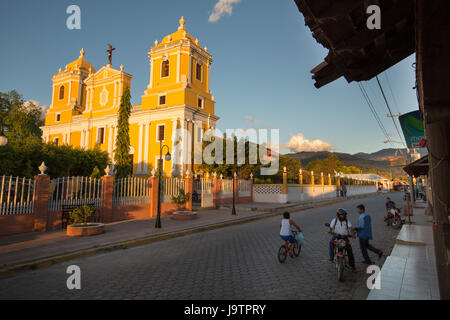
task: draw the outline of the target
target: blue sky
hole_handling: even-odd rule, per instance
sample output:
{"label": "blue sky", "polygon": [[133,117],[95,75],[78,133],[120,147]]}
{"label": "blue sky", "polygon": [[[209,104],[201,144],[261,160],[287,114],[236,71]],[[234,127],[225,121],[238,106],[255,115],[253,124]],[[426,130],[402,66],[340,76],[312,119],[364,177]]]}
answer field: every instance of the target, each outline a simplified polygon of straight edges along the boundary
{"label": "blue sky", "polygon": [[[213,55],[214,61],[211,73],[211,89],[216,101],[216,114],[221,117],[217,128],[280,128],[280,144],[285,145],[292,137],[301,133],[306,140],[319,139],[326,144],[331,144],[334,151],[354,153],[359,152],[373,152],[386,147],[394,147],[399,145],[382,143],[385,139],[363,98],[356,83],[348,83],[342,78],[320,89],[314,87],[310,70],[322,61],[328,52],[312,36],[293,0],[280,1],[266,0],[228,0],[229,6],[222,6],[225,12],[215,23],[209,21],[215,6],[228,2],[224,0],[187,0],[98,0],[82,1],[46,0],[34,1],[17,0],[0,2],[0,36],[2,40],[0,55],[0,92],[17,89],[27,99],[37,100],[43,106],[51,103],[51,76],[77,57],[81,48],[85,49],[87,59],[98,69],[107,62],[106,43],[114,44],[113,66],[117,67],[123,64],[127,73],[132,73],[132,103],[138,105],[149,80],[149,65],[147,53],[156,39],[160,41],[166,35],[176,31],[180,17],[184,15],[187,30]],[[404,113],[418,109],[414,85],[414,54],[387,71],[394,95],[393,99],[384,73],[380,78],[394,113]],[[388,132],[393,134],[393,140],[399,140],[392,121],[386,117],[387,110],[375,79],[364,84]],[[71,3],[81,7],[81,30],[67,30],[66,25],[66,9]]]}

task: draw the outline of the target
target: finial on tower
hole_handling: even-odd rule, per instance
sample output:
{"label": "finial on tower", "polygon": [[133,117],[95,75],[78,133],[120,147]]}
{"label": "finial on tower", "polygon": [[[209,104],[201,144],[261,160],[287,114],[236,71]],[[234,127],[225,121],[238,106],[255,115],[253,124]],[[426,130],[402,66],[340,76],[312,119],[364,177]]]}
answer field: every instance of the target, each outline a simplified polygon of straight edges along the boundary
{"label": "finial on tower", "polygon": [[83,47],[80,51],[80,58],[84,56],[85,52]]}
{"label": "finial on tower", "polygon": [[179,21],[180,25],[178,29],[181,30],[185,29],[184,28],[185,22],[183,15]]}

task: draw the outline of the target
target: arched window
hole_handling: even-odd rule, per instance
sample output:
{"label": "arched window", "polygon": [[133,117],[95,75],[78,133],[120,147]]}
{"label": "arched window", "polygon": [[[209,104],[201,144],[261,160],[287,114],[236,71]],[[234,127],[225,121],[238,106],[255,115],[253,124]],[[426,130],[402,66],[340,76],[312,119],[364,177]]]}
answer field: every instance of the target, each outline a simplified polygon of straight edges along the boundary
{"label": "arched window", "polygon": [[59,100],[65,99],[64,98],[64,92],[65,88],[64,85],[62,85],[59,90]]}
{"label": "arched window", "polygon": [[167,61],[163,61],[162,64],[161,78],[168,77],[169,75],[169,68],[170,70],[169,60],[165,60]]}
{"label": "arched window", "polygon": [[196,79],[200,81],[202,81],[202,65],[201,63],[197,63],[196,68]]}

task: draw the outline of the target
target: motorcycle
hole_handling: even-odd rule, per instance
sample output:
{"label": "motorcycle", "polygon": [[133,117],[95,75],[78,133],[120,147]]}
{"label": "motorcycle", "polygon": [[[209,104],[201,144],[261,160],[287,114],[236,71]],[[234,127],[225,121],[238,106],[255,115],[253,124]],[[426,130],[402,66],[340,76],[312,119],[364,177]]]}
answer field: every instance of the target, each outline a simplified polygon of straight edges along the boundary
{"label": "motorcycle", "polygon": [[387,226],[390,226],[394,228],[395,229],[397,229],[401,227],[405,221],[401,218],[400,213],[400,209],[398,208],[393,208],[389,210],[386,218],[385,219]]}
{"label": "motorcycle", "polygon": [[[343,278],[344,270],[345,268],[349,268],[348,256],[346,246],[347,248],[347,244],[346,237],[333,233],[331,234],[336,238],[333,240],[334,252],[334,262],[337,270],[338,278],[339,281],[343,281],[344,277]],[[327,223],[324,225],[329,228],[331,224]],[[348,243],[351,244],[351,242]]]}

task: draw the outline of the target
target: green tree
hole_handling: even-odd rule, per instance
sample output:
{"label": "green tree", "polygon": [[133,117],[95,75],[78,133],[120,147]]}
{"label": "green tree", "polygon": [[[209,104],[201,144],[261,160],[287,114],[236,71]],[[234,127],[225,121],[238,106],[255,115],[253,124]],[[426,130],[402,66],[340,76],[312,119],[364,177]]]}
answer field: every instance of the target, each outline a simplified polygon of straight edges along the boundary
{"label": "green tree", "polygon": [[131,102],[130,104],[131,97],[129,88],[126,88],[123,94],[122,99],[120,106],[119,112],[118,127],[118,132],[116,145],[115,158],[115,164],[116,178],[120,178],[130,176],[132,173],[132,162],[129,156],[130,147],[129,124],[129,119],[131,112]]}
{"label": "green tree", "polygon": [[39,127],[44,124],[42,117],[42,109],[32,101],[25,102],[22,96],[17,91],[13,90],[11,92],[5,93],[0,92],[0,129],[3,127],[4,132],[10,141],[25,139],[40,139],[42,132]]}

